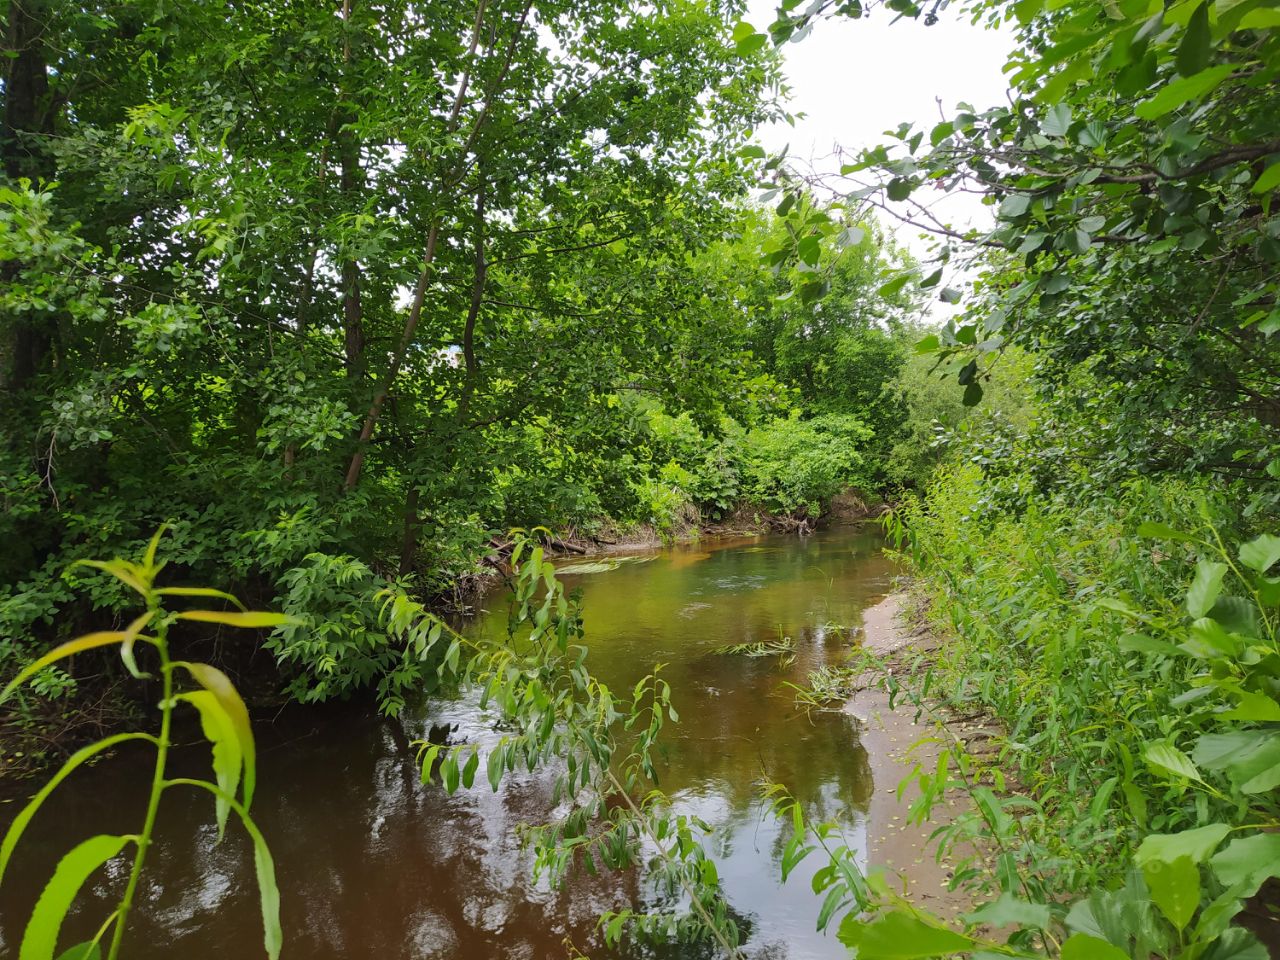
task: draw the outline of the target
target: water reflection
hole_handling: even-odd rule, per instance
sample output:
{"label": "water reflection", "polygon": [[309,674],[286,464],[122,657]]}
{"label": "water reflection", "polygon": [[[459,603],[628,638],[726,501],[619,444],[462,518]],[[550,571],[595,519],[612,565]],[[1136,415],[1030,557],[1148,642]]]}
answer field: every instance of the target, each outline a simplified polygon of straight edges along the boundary
{"label": "water reflection", "polygon": [[[602,680],[621,690],[662,661],[682,722],[669,728],[661,782],[683,812],[695,813],[718,829],[713,845],[730,903],[751,933],[747,951],[752,957],[812,960],[843,955],[838,943],[813,931],[817,905],[803,868],[781,887],[777,867],[784,839],[757,791],[762,778],[785,782],[814,818],[839,818],[854,849],[865,848],[864,814],[872,786],[866,757],[845,714],[802,715],[781,682],[842,658],[863,609],[886,591],[892,571],[872,534],[844,529],[806,538],[766,538],[667,551],[649,563],[621,563],[613,570],[565,577],[583,593],[591,667]],[[495,741],[500,735],[466,698],[390,723],[351,708],[295,709],[259,720],[260,784],[255,813],[277,859],[287,956],[315,958],[541,958],[569,956],[566,939],[596,959],[610,956],[597,935],[595,919],[603,910],[651,902],[656,894],[634,875],[577,876],[560,892],[530,881],[530,859],[513,840],[518,824],[542,820],[551,806],[551,777],[514,774],[495,795],[484,782],[451,798],[418,782],[409,743],[437,724],[450,725],[454,740]],[[260,925],[249,846],[234,828],[216,845],[211,805],[203,795],[169,794],[127,942],[130,958],[260,956]],[[58,857],[84,836],[137,830],[149,775],[145,751],[126,751],[116,762],[82,772],[42,810],[0,891],[0,954],[15,953],[25,918]],[[63,944],[91,934],[113,903],[125,869],[114,863],[93,879],[63,934]],[[719,655],[717,647],[783,637],[795,640],[795,663],[782,670],[774,659]],[[194,726],[183,730],[177,762],[185,775],[202,775],[208,755]],[[494,596],[489,614],[470,629],[505,630],[504,601]],[[626,954],[691,957],[686,949]]]}

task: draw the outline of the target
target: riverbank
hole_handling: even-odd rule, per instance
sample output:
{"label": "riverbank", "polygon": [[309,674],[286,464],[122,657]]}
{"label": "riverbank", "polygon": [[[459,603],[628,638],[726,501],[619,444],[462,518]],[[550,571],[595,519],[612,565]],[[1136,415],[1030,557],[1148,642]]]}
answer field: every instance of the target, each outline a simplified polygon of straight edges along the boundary
{"label": "riverbank", "polygon": [[[932,772],[940,755],[953,741],[952,733],[927,716],[917,717],[913,704],[901,699],[894,706],[882,686],[871,679],[868,686],[851,696],[843,709],[859,722],[861,743],[869,757],[874,788],[868,813],[867,867],[882,867],[899,880],[896,888],[919,906],[941,916],[953,917],[971,905],[963,892],[949,888],[956,864],[954,856],[937,857],[932,833],[966,808],[962,791],[951,791],[926,822],[912,822],[911,809],[922,793],[917,782],[904,783],[917,767]],[[863,613],[863,648],[891,662],[911,652],[926,652],[938,643],[926,630],[912,628],[905,619],[909,599],[903,591],[892,592]]]}

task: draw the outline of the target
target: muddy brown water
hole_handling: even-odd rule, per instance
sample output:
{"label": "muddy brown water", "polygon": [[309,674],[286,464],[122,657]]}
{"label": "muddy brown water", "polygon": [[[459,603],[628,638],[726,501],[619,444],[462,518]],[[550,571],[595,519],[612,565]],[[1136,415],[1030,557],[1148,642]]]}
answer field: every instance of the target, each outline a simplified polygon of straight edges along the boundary
{"label": "muddy brown water", "polygon": [[[660,781],[680,810],[697,814],[717,828],[711,844],[730,905],[748,932],[745,953],[759,959],[821,960],[845,955],[835,938],[814,930],[819,903],[808,887],[816,859],[780,884],[778,864],[785,836],[758,793],[762,778],[786,783],[812,817],[837,819],[854,849],[866,850],[872,771],[854,719],[839,711],[805,716],[784,681],[801,682],[811,669],[843,660],[864,610],[887,593],[895,571],[873,529],[852,527],[824,531],[807,538],[771,536],[681,546],[633,558],[609,559],[604,570],[564,576],[582,594],[591,669],[601,680],[622,691],[661,662],[682,720],[664,731],[668,750]],[[711,950],[605,949],[595,923],[603,909],[658,904],[658,893],[635,875],[576,876],[559,891],[531,880],[531,863],[514,838],[519,823],[540,821],[551,807],[549,774],[511,776],[495,795],[481,776],[473,789],[448,798],[437,785],[420,785],[410,744],[437,724],[451,725],[453,739],[484,742],[498,734],[466,695],[385,721],[351,707],[295,708],[255,719],[260,755],[254,814],[278,862],[286,958],[566,958],[566,940],[593,958],[714,956]],[[250,848],[233,823],[219,845],[206,796],[167,792],[123,953],[130,959],[261,957],[261,932]],[[90,834],[137,831],[151,774],[146,751],[122,751],[109,762],[77,772],[39,812],[0,889],[0,956],[16,955],[26,917],[61,853]],[[127,874],[127,864],[114,861],[91,879],[63,931],[62,946],[87,938],[109,912]],[[796,641],[795,663],[716,654],[716,647],[783,637]],[[203,776],[208,754],[191,730],[173,773]],[[495,593],[471,630],[505,630],[506,599]],[[7,824],[19,803],[0,804],[0,824]]]}

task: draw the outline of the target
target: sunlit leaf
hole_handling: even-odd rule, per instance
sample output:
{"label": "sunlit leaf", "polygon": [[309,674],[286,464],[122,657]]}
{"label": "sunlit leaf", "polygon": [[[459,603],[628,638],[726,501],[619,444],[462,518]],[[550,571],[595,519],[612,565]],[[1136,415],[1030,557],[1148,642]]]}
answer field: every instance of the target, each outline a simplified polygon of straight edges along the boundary
{"label": "sunlit leaf", "polygon": [[7,699],[18,686],[47,666],[62,659],[84,651],[123,642],[128,635],[126,631],[99,631],[85,635],[60,645],[27,666],[0,693],[0,703]]}
{"label": "sunlit leaf", "polygon": [[24,933],[18,956],[19,960],[53,960],[59,932],[66,915],[79,891],[90,875],[119,853],[136,838],[128,836],[98,835],[80,843],[60,860],[51,878],[41,894],[33,910]]}
{"label": "sunlit leaf", "polygon": [[214,623],[249,629],[274,627],[289,624],[300,624],[297,619],[284,614],[261,611],[223,611],[194,610],[177,613],[176,617],[183,620]]}
{"label": "sunlit leaf", "polygon": [[254,740],[248,710],[231,681],[223,672],[208,664],[180,662],[174,665],[185,668],[195,680],[215,697],[230,722],[238,742],[243,765],[243,804],[246,810],[251,809],[256,777],[256,760]]}
{"label": "sunlit leaf", "polygon": [[[189,703],[199,711],[203,734],[212,746],[213,767],[219,788],[228,796],[236,797],[243,766],[243,760],[239,738],[236,732],[235,725],[217,697],[207,689],[178,695],[177,699]],[[215,798],[215,806],[219,840],[223,837],[230,807],[226,800],[220,796]]]}

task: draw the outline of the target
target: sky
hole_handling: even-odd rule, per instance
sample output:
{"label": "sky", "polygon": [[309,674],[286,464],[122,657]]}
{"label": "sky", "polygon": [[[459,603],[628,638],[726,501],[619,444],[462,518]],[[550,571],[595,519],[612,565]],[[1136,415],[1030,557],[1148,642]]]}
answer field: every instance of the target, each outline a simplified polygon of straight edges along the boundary
{"label": "sky", "polygon": [[[829,156],[837,144],[852,151],[886,141],[883,132],[909,120],[927,131],[940,120],[938,100],[950,115],[959,101],[966,101],[980,110],[1006,102],[1008,86],[1000,70],[1013,43],[1012,32],[972,26],[955,11],[941,11],[939,22],[931,27],[905,20],[892,24],[894,14],[882,8],[860,20],[837,18],[820,22],[804,40],[783,45],[784,72],[792,89],[791,111],[807,114],[794,128],[782,122],[757,130],[757,140],[771,153],[790,144],[789,154],[800,161],[811,161],[819,171],[836,172],[839,163]],[[972,195],[955,195],[939,201],[933,208],[944,220],[984,227],[992,222],[991,211]],[[773,21],[775,0],[750,0],[746,19],[762,32]],[[909,226],[894,226],[891,218],[881,215],[887,226],[893,226],[897,239],[919,258],[927,253],[927,245]]]}

